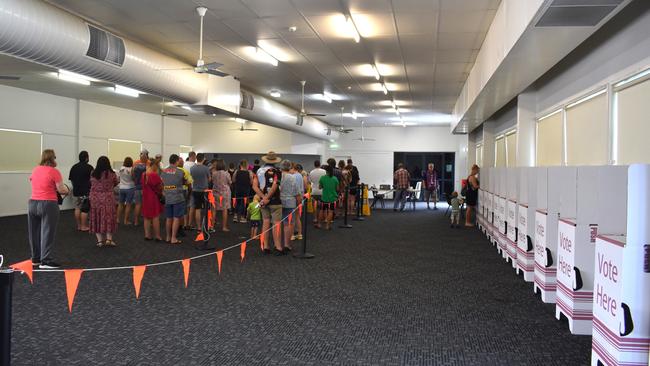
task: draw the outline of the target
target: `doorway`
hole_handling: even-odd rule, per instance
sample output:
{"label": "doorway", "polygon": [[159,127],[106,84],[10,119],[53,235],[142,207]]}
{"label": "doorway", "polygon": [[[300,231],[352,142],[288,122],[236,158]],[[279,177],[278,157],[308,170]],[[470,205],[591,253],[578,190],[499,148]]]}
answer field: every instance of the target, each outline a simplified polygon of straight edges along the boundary
{"label": "doorway", "polygon": [[394,152],[394,171],[399,163],[404,163],[411,176],[411,186],[415,187],[418,181],[422,181],[422,173],[426,168],[428,163],[433,163],[436,171],[439,189],[439,201],[446,194],[450,196],[454,188],[455,164],[455,152]]}

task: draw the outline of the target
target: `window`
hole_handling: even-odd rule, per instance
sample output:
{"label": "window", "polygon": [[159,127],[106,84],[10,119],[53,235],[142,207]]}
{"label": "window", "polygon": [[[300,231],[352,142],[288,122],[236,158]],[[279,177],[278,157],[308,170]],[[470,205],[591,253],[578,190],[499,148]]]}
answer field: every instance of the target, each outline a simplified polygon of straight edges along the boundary
{"label": "window", "polygon": [[[646,72],[615,85],[614,104],[614,131],[615,135],[613,140],[615,160],[617,164],[650,163],[650,145],[648,142],[648,135],[650,132],[650,122],[647,110],[650,97],[650,79],[648,79],[648,72]],[[644,77],[640,75],[646,74]]]}
{"label": "window", "polygon": [[506,152],[506,167],[516,167],[517,165],[516,159],[517,153],[516,142],[517,144],[517,135],[516,130],[507,133],[505,138],[506,142],[505,144]]}
{"label": "window", "polygon": [[193,150],[193,146],[181,145],[179,147],[179,156],[185,160],[187,160],[190,151],[191,152]]}
{"label": "window", "polygon": [[0,129],[0,172],[30,172],[39,163],[42,150],[42,134],[38,132],[12,130]]}
{"label": "window", "polygon": [[132,158],[134,161],[138,160],[141,151],[142,146],[141,142],[137,141],[122,140],[112,139],[108,139],[108,156],[110,160],[113,167],[116,168],[120,168],[124,160],[127,156]]}
{"label": "window", "polygon": [[481,144],[477,144],[476,147],[476,153],[475,158],[476,164],[480,167],[482,167],[483,163],[483,145]]}
{"label": "window", "polygon": [[559,110],[538,120],[537,125],[536,161],[536,166],[557,166],[562,165],[563,157],[563,110]]}
{"label": "window", "polygon": [[567,165],[603,165],[607,164],[609,147],[608,148],[609,123],[606,90],[601,90],[567,106],[566,109],[566,151]]}
{"label": "window", "polygon": [[495,144],[495,160],[494,167],[506,167],[506,150],[505,135],[501,135],[496,137]]}

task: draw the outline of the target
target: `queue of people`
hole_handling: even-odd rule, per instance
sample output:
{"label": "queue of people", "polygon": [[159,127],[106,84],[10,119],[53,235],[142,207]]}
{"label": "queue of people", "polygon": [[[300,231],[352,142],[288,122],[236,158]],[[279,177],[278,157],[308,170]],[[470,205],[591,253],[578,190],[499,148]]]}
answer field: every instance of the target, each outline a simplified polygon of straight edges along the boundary
{"label": "queue of people", "polygon": [[[306,172],[301,165],[279,157],[272,151],[261,157],[262,166],[257,159],[253,165],[242,159],[237,168],[220,158],[207,162],[205,154],[190,152],[186,162],[178,154],[171,154],[164,169],[161,154],[150,159],[148,150],[143,150],[135,162],[132,157],[125,157],[120,168],[115,172],[108,157],[100,155],[93,168],[86,150],[79,153],[79,162],[70,169],[69,179],[72,183],[72,190],[64,183],[61,174],[56,168],[56,156],[53,150],[44,150],[40,163],[31,174],[32,195],[29,204],[28,224],[33,266],[41,268],[60,268],[52,257],[60,203],[72,192],[75,211],[76,230],[94,233],[97,247],[118,247],[115,237],[119,225],[138,226],[142,221],[145,241],[166,242],[173,245],[181,244],[186,232],[221,226],[222,231],[229,232],[229,214],[233,214],[233,223],[249,223],[251,238],[261,240],[265,254],[285,255],[293,249],[291,241],[302,240],[302,222],[297,210],[308,192],[316,203],[313,227],[331,230],[334,218],[346,209],[351,210],[353,206],[343,207],[344,195],[348,195],[348,201],[356,199],[357,192],[349,185],[360,181],[358,169],[351,163],[329,159],[326,166],[315,160],[313,170]],[[214,202],[208,202],[208,190],[215,198]],[[161,215],[164,219],[164,232],[161,232]],[[213,221],[207,226],[206,218]]]}

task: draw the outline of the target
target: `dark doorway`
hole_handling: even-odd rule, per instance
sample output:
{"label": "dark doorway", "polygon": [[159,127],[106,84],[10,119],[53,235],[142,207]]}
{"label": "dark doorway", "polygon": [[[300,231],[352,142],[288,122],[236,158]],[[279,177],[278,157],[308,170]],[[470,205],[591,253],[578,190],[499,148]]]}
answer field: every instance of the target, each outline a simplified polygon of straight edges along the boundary
{"label": "dark doorway", "polygon": [[455,152],[394,152],[394,170],[397,169],[397,163],[404,163],[411,176],[411,183],[412,187],[416,186],[417,182],[422,180],[422,173],[426,168],[429,163],[433,163],[437,172],[440,200],[445,194],[450,195],[453,191],[454,187],[455,165]]}

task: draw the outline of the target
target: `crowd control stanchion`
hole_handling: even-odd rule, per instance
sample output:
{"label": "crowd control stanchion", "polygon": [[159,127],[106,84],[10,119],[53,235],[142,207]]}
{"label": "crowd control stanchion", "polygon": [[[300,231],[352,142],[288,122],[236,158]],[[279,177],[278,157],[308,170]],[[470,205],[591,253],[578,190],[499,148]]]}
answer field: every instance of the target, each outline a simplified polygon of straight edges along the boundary
{"label": "crowd control stanchion", "polygon": [[[356,221],[365,221],[361,214],[362,201],[358,198],[361,196],[357,193],[356,207],[356,217],[353,219]],[[357,185],[357,192],[363,192],[364,184],[362,183],[361,185]]]}
{"label": "crowd control stanchion", "polygon": [[353,226],[348,223],[348,201],[349,185],[345,188],[344,201],[344,223],[341,225],[339,225],[339,228],[353,228],[351,227]]}
{"label": "crowd control stanchion", "polygon": [[307,225],[307,210],[305,206],[307,201],[306,199],[301,203],[302,207],[302,220],[303,224],[302,227],[303,243],[301,252],[294,254],[294,258],[305,259],[311,259],[315,257],[313,254],[307,253],[306,249],[307,245],[307,227],[310,225]]}
{"label": "crowd control stanchion", "polygon": [[11,343],[12,303],[12,291],[14,271],[10,269],[0,269],[0,366],[9,366],[11,361],[11,355],[10,351]]}

